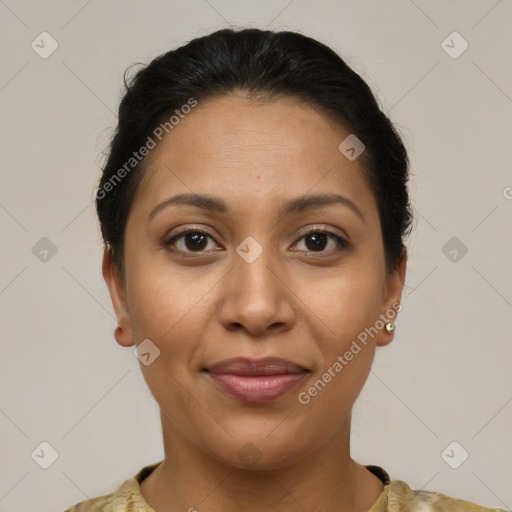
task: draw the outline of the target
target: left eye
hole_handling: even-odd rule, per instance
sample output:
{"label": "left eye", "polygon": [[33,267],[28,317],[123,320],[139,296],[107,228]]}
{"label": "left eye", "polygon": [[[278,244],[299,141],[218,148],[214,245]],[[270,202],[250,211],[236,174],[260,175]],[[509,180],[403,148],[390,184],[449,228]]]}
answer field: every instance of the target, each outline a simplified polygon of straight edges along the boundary
{"label": "left eye", "polygon": [[[348,247],[348,243],[342,238],[328,231],[318,230],[314,230],[303,235],[299,241],[304,240],[304,244],[306,245],[306,251],[319,252],[325,252],[341,250]],[[330,238],[332,242],[331,247],[324,250],[329,243]]]}

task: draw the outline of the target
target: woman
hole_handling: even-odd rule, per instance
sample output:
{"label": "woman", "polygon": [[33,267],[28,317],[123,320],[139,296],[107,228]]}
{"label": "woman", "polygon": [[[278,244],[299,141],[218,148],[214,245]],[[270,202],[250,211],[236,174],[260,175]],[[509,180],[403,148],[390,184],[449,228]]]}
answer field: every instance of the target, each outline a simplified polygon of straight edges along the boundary
{"label": "woman", "polygon": [[369,374],[376,348],[392,341],[405,278],[407,254],[404,243],[413,221],[407,189],[408,159],[402,141],[363,80],[328,47],[299,33],[223,29],[158,57],[135,75],[119,107],[119,122],[95,197],[105,247],[103,270],[119,325],[115,331],[116,342],[125,347],[135,346],[145,380],[160,408],[165,454],[164,460],[146,467],[111,494],[75,505],[69,511],[243,511],[276,510],[283,511],[492,510],[478,505],[432,492],[412,490],[403,480],[391,480],[384,468],[358,464],[350,455],[351,410]]}

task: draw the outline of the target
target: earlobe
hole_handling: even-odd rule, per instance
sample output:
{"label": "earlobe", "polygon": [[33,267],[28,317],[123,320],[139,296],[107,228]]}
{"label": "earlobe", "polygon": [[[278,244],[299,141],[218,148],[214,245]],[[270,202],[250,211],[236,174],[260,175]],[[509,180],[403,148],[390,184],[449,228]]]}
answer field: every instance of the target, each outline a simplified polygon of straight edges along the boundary
{"label": "earlobe", "polygon": [[[394,338],[394,332],[397,325],[392,320],[388,322],[387,321],[382,331],[377,338],[376,342],[376,346],[385,346],[392,342]],[[392,324],[392,328],[390,327]]]}
{"label": "earlobe", "polygon": [[114,332],[114,336],[118,344],[124,347],[134,346],[133,337],[131,334],[131,329],[130,329],[129,333],[122,328],[122,327],[118,325],[115,330]]}
{"label": "earlobe", "polygon": [[115,268],[111,255],[107,249],[104,250],[102,265],[102,274],[109,290],[114,311],[117,318],[118,325],[115,329],[114,336],[118,344],[125,347],[132,346],[134,343],[127,303],[123,283]]}
{"label": "earlobe", "polygon": [[382,314],[385,324],[378,336],[376,342],[376,346],[385,346],[393,341],[396,327],[395,321],[399,311],[403,308],[400,303],[405,280],[407,259],[407,250],[404,246],[401,260],[395,271],[387,277],[385,303],[386,309]]}

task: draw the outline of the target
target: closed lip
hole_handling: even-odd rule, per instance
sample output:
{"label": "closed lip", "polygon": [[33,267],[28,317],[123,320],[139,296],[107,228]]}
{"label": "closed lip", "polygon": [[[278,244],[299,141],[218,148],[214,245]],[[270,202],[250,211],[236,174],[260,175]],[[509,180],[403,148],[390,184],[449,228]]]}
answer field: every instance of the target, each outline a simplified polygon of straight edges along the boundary
{"label": "closed lip", "polygon": [[229,396],[244,402],[262,403],[274,401],[284,396],[300,384],[309,372],[306,368],[291,361],[275,357],[268,357],[261,359],[239,357],[222,361],[203,369],[216,385]]}
{"label": "closed lip", "polygon": [[242,357],[238,357],[219,362],[211,365],[202,370],[215,374],[230,374],[244,376],[261,376],[274,375],[297,374],[309,372],[308,369],[291,361],[277,357],[268,357],[260,359],[254,359]]}

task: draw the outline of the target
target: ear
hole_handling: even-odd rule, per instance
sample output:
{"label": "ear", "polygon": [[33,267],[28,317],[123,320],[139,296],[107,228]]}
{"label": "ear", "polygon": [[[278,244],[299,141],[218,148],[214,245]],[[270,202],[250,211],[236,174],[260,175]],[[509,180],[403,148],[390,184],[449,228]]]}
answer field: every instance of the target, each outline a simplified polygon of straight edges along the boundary
{"label": "ear", "polygon": [[102,265],[102,273],[109,290],[115,314],[117,318],[118,326],[115,330],[114,337],[120,346],[128,347],[134,344],[130,318],[125,293],[124,286],[121,278],[118,274],[109,251],[106,248],[104,251]]}
{"label": "ear", "polygon": [[[381,313],[387,317],[382,316],[385,322],[391,321],[394,322],[398,313],[397,307],[400,302],[405,281],[407,258],[407,250],[404,246],[402,253],[402,257],[400,263],[395,271],[391,274],[387,276],[384,291],[384,309]],[[376,343],[377,346],[384,346],[389,344],[394,338],[395,331],[388,332],[384,327],[377,336]]]}

